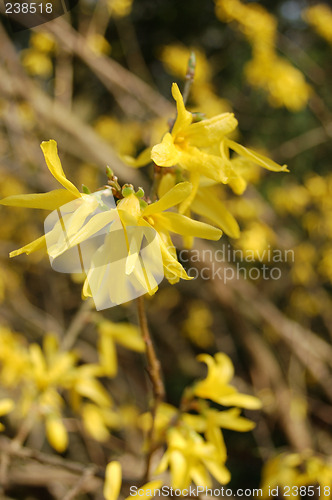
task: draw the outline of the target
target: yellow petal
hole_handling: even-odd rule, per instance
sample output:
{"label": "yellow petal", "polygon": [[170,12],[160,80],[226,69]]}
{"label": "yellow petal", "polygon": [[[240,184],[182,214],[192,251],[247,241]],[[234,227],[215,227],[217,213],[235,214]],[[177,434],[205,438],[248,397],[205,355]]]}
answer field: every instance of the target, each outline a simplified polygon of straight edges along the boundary
{"label": "yellow petal", "polygon": [[[164,267],[173,275],[181,279],[190,280],[194,278],[189,277],[184,269],[177,259],[173,257],[166,246],[163,241],[159,238],[160,249],[161,251],[163,262]],[[167,275],[165,274],[168,280],[169,279]]]}
{"label": "yellow petal", "polygon": [[151,163],[151,148],[146,148],[145,150],[141,152],[137,158],[134,158],[130,156],[126,155],[121,156],[121,159],[127,164],[132,167],[137,168],[144,166],[150,163]]}
{"label": "yellow petal", "polygon": [[58,154],[56,141],[52,140],[41,142],[41,148],[43,152],[47,166],[52,174],[67,190],[71,192],[74,197],[77,198],[81,196],[80,192],[78,190],[66,177],[63,170]]}
{"label": "yellow petal", "polygon": [[180,152],[179,151],[174,144],[173,136],[169,133],[166,133],[163,138],[161,143],[157,144],[152,148],[151,155],[152,160],[159,166],[165,167],[169,167],[173,166],[177,164],[180,156]]}
{"label": "yellow petal", "polygon": [[190,174],[190,181],[192,185],[192,190],[190,194],[181,204],[179,208],[179,212],[180,214],[184,214],[189,208],[197,193],[200,182],[200,180],[201,176],[199,172],[195,171],[191,171]]}
{"label": "yellow petal", "polygon": [[158,187],[158,197],[160,198],[163,196],[174,187],[176,180],[175,174],[171,173],[170,173],[163,174]]}
{"label": "yellow petal", "polygon": [[232,409],[219,412],[215,415],[215,423],[221,427],[227,429],[234,430],[240,432],[246,432],[252,430],[255,426],[254,422],[246,418],[240,416],[240,409],[236,408],[232,408]]}
{"label": "yellow petal", "polygon": [[195,213],[207,218],[223,230],[226,234],[232,238],[239,238],[240,234],[240,230],[237,222],[222,202],[212,191],[209,187],[199,189],[195,198],[191,205],[191,208]]}
{"label": "yellow petal", "polygon": [[110,377],[114,377],[117,373],[117,357],[116,350],[113,339],[109,336],[101,335],[98,342],[98,351],[100,359],[100,363],[106,375]]}
{"label": "yellow petal", "polygon": [[50,210],[54,210],[76,198],[73,194],[66,190],[62,189],[57,189],[59,190],[54,190],[47,193],[33,194],[26,194],[10,196],[0,201],[0,205],[20,207],[40,209]]}
{"label": "yellow petal", "polygon": [[220,484],[226,484],[230,481],[231,477],[230,473],[226,467],[216,461],[212,461],[203,460],[204,464],[209,471],[215,478]]}
{"label": "yellow petal", "polygon": [[142,353],[145,349],[145,345],[142,339],[141,334],[139,328],[134,325],[127,323],[113,323],[106,320],[99,324],[98,328],[99,332],[103,335],[112,337],[117,343],[119,343],[128,348]]}
{"label": "yellow petal", "polygon": [[82,416],[85,428],[93,438],[100,442],[104,442],[108,440],[110,436],[110,434],[106,426],[103,418],[102,413],[98,407],[94,405],[90,404],[84,404],[82,411]]}
{"label": "yellow petal", "polygon": [[177,184],[171,189],[158,201],[149,205],[144,209],[142,213],[143,217],[162,212],[182,202],[186,198],[190,195],[192,188],[191,183],[187,182],[182,182]]}
{"label": "yellow petal", "polygon": [[212,118],[193,123],[186,132],[185,137],[190,140],[190,144],[199,148],[205,148],[221,141],[225,135],[227,135],[237,128],[238,123],[233,113],[223,113]]}
{"label": "yellow petal", "polygon": [[183,489],[187,487],[190,479],[188,468],[188,464],[186,459],[183,454],[179,451],[175,450],[170,453],[170,459],[171,481],[172,487],[175,489],[180,488],[178,489]]}
{"label": "yellow petal", "polygon": [[277,172],[282,171],[289,172],[286,165],[281,166],[272,160],[265,156],[241,145],[229,139],[225,139],[227,146],[233,150],[240,155],[249,159],[254,163],[263,167],[269,170]]}
{"label": "yellow petal", "polygon": [[196,171],[205,176],[217,182],[227,183],[229,179],[229,166],[225,164],[224,160],[219,156],[205,152],[195,147],[188,147],[179,153],[178,164],[183,168],[189,171]]}
{"label": "yellow petal", "polygon": [[121,488],[122,478],[122,473],[121,466],[119,462],[113,461],[108,464],[106,468],[105,475],[105,481],[103,493],[106,500],[118,500]]}
{"label": "yellow petal", "polygon": [[40,249],[45,249],[46,251],[46,242],[45,235],[44,235],[39,238],[35,240],[21,248],[17,250],[10,252],[9,256],[11,257],[11,258],[19,255],[25,253],[28,255],[31,253]]}
{"label": "yellow petal", "polygon": [[257,410],[262,408],[262,404],[260,400],[254,396],[243,394],[235,392],[232,394],[214,398],[213,400],[220,404],[224,406],[237,406],[241,408],[249,409],[253,410]]}
{"label": "yellow petal", "polygon": [[184,104],[183,99],[177,84],[173,82],[172,87],[172,95],[176,102],[177,108],[177,116],[172,131],[172,136],[176,136],[179,133],[187,128],[192,122],[193,118],[191,112],[187,111]]}
{"label": "yellow petal", "polygon": [[49,442],[54,449],[60,453],[64,452],[68,445],[68,435],[64,425],[60,417],[53,416],[49,416],[46,420],[46,430],[47,438]]}
{"label": "yellow petal", "polygon": [[98,405],[103,406],[110,406],[111,402],[110,398],[106,390],[101,383],[96,380],[90,379],[86,379],[82,378],[84,379],[79,380],[75,386],[75,390],[82,396],[86,397],[93,401]]}
{"label": "yellow petal", "polygon": [[171,212],[166,212],[161,215],[156,216],[162,225],[168,230],[184,236],[190,236],[202,238],[212,240],[217,240],[222,236],[222,231],[208,224],[198,221],[189,218],[183,215]]}

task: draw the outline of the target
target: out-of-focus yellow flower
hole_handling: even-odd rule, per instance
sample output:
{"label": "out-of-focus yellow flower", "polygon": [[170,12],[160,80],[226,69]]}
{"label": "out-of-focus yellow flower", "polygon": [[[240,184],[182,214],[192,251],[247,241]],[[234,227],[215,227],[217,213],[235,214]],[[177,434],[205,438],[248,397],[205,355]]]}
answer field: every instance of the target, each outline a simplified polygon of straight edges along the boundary
{"label": "out-of-focus yellow flower", "polygon": [[98,441],[103,442],[107,441],[110,436],[109,428],[112,429],[117,429],[121,427],[121,418],[119,414],[109,408],[104,408],[91,403],[83,404],[82,411],[82,417],[85,428],[92,437]]}
{"label": "out-of-focus yellow flower", "polygon": [[[122,471],[120,463],[115,461],[112,461],[107,465],[105,473],[105,480],[103,493],[106,500],[118,500],[121,488],[122,480]],[[150,493],[158,489],[162,486],[163,482],[160,480],[155,480],[147,483],[139,488],[138,496],[143,500],[155,496]],[[130,496],[125,499],[128,500],[133,497]]]}
{"label": "out-of-focus yellow flower", "polygon": [[[14,401],[12,399],[8,398],[5,398],[0,400],[0,417],[1,417],[8,414],[9,413],[14,409],[15,405]],[[0,421],[0,432],[4,430],[6,428],[5,427]]]}
{"label": "out-of-focus yellow flower", "polygon": [[321,313],[323,305],[320,299],[316,294],[312,294],[304,288],[296,287],[292,292],[290,296],[290,304],[291,308],[302,315],[309,317],[314,317]]}
{"label": "out-of-focus yellow flower", "polygon": [[244,251],[248,258],[248,260],[252,258],[252,260],[265,260],[269,258],[268,250],[271,244],[275,243],[275,235],[272,229],[266,225],[259,221],[255,221],[250,223],[246,229],[242,231],[240,237],[236,242],[236,246],[240,248]]}
{"label": "out-of-focus yellow flower", "polygon": [[[330,497],[332,482],[332,465],[321,457],[315,456],[312,451],[308,450],[302,453],[282,453],[271,459],[266,463],[263,469],[261,486],[263,490],[263,498],[270,498],[269,492],[274,488],[279,486],[284,494],[280,494],[283,498],[287,498],[286,494],[285,486],[289,486],[293,498],[301,498],[300,487],[311,486],[314,493],[316,489],[316,485],[320,486],[321,491],[320,495]],[[327,488],[325,493],[324,487]]]}
{"label": "out-of-focus yellow flower", "polygon": [[127,121],[123,122],[117,120],[113,117],[105,116],[101,116],[95,121],[94,128],[98,134],[111,144],[121,156],[132,155],[136,152],[137,146],[142,140],[142,128],[138,122]]}
{"label": "out-of-focus yellow flower", "polygon": [[211,80],[211,68],[203,52],[197,48],[192,48],[190,49],[180,44],[166,45],[162,48],[160,58],[168,71],[175,76],[184,79],[188,62],[191,52],[195,53],[196,62],[195,73],[195,84],[205,82]]}
{"label": "out-of-focus yellow flower", "polygon": [[49,78],[53,73],[53,64],[51,59],[48,54],[32,48],[21,51],[22,63],[24,67],[29,74],[33,76],[38,76],[44,78]]}
{"label": "out-of-focus yellow flower", "polygon": [[252,44],[257,44],[274,45],[276,38],[277,23],[274,17],[268,13],[266,9],[257,3],[244,4],[238,0],[216,0],[216,15],[221,21],[226,22],[236,21],[238,24],[240,29]]}
{"label": "out-of-focus yellow flower", "polygon": [[31,32],[29,43],[33,48],[41,52],[47,53],[51,53],[55,51],[56,47],[56,42],[54,38],[50,33],[42,32]]}
{"label": "out-of-focus yellow flower", "polygon": [[276,49],[277,25],[276,19],[263,7],[256,3],[245,4],[238,0],[216,0],[216,16],[224,22],[235,21],[252,46],[253,50],[253,58],[245,67],[246,78],[253,87],[260,88],[267,92],[270,104],[276,107],[284,106],[293,111],[299,111],[306,105],[312,91],[311,87],[306,82],[303,74],[286,60],[277,55]]}
{"label": "out-of-focus yellow flower", "polygon": [[208,373],[206,378],[195,385],[194,390],[195,395],[201,398],[211,400],[225,406],[237,406],[241,408],[256,409],[261,408],[261,403],[258,398],[252,396],[239,393],[236,388],[229,384],[234,375],[234,367],[229,357],[223,353],[218,353],[213,357],[207,354],[202,354],[197,357],[198,360],[207,364],[208,369]]}
{"label": "out-of-focus yellow flower", "polygon": [[61,418],[55,414],[47,415],[45,424],[46,432],[47,437],[49,442],[54,449],[60,453],[65,451],[68,445],[68,435],[65,427]]}
{"label": "out-of-focus yellow flower", "polygon": [[102,320],[97,326],[99,334],[98,350],[100,359],[100,363],[106,375],[111,377],[116,375],[117,371],[117,360],[115,344],[119,344],[129,349],[139,352],[144,352],[145,348],[145,345],[140,332],[139,328],[134,325],[127,323],[114,323],[107,320]]}
{"label": "out-of-focus yellow flower", "polygon": [[200,301],[194,301],[190,306],[187,319],[182,323],[182,332],[193,342],[198,346],[205,349],[213,344],[214,340],[213,334],[210,328],[213,322],[213,317],[211,312],[204,302]]}
{"label": "out-of-focus yellow flower", "polygon": [[90,49],[97,55],[109,55],[111,52],[111,46],[107,40],[101,35],[97,33],[96,33],[89,35],[86,40],[86,42]]}
{"label": "out-of-focus yellow flower", "polygon": [[110,14],[120,18],[128,16],[131,12],[132,8],[133,0],[107,0],[107,4]]}
{"label": "out-of-focus yellow flower", "polygon": [[278,212],[282,214],[286,214],[288,213],[297,216],[301,215],[304,212],[310,201],[310,195],[308,191],[305,186],[299,185],[287,185],[289,186],[278,187],[273,189],[270,194],[270,198]]}
{"label": "out-of-focus yellow flower", "polygon": [[312,26],[319,35],[332,44],[332,9],[326,4],[318,4],[303,10],[303,16],[306,21]]}
{"label": "out-of-focus yellow flower", "polygon": [[245,74],[249,84],[254,87],[262,89],[267,92],[270,104],[276,107],[286,106],[290,111],[298,111],[305,107],[312,91],[310,85],[306,83],[304,76],[299,70],[290,64],[287,60],[280,57],[275,53],[271,51],[258,51],[254,56],[252,60],[248,62],[245,68]]}
{"label": "out-of-focus yellow flower", "polygon": [[155,472],[157,474],[164,472],[169,466],[171,474],[171,484],[174,489],[178,488],[182,490],[189,487],[191,480],[197,485],[209,488],[212,484],[210,474],[221,484],[226,484],[230,479],[230,473],[224,465],[225,458],[211,442],[206,442],[202,436],[191,429],[190,431],[184,426],[179,428],[171,428],[168,433],[167,440],[167,450],[163,456]]}
{"label": "out-of-focus yellow flower", "polygon": [[308,285],[316,282],[317,278],[315,267],[318,257],[316,247],[309,241],[305,241],[307,242],[303,242],[294,248],[295,256],[294,262],[291,271],[291,276],[294,283],[297,284]]}

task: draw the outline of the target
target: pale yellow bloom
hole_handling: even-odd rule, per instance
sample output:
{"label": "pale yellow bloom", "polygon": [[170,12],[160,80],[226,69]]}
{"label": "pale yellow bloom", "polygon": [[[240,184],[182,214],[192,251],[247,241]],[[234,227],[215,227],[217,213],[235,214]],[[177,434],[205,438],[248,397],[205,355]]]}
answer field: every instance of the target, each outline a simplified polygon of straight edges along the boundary
{"label": "pale yellow bloom", "polygon": [[152,148],[151,157],[156,164],[162,167],[169,167],[177,165],[189,173],[189,177],[193,187],[191,194],[181,205],[179,211],[184,214],[197,195],[202,176],[217,183],[229,184],[236,193],[241,194],[247,185],[244,179],[238,172],[234,160],[230,155],[231,150],[255,164],[272,171],[287,171],[287,165],[280,166],[268,158],[229,139],[228,135],[236,129],[237,121],[232,113],[224,113],[209,119],[194,123],[192,114],[185,108],[182,96],[177,85],[173,84],[172,93],[177,105],[177,117],[171,132],[164,135],[162,142]]}

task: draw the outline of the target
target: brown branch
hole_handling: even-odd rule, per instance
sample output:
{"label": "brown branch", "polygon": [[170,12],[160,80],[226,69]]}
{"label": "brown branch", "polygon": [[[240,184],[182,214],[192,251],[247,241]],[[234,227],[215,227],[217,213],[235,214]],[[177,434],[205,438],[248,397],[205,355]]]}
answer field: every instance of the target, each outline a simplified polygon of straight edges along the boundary
{"label": "brown branch", "polygon": [[155,420],[158,407],[165,397],[165,390],[162,378],[160,364],[155,351],[153,345],[148,326],[144,303],[144,296],[141,296],[136,299],[137,303],[139,322],[146,348],[146,353],[148,365],[148,373],[152,384],[153,392],[153,405],[151,411],[151,416],[152,420],[148,435],[148,441],[149,449],[146,458],[146,468],[143,482],[149,481],[150,468],[152,456],[155,450],[154,443],[154,436]]}

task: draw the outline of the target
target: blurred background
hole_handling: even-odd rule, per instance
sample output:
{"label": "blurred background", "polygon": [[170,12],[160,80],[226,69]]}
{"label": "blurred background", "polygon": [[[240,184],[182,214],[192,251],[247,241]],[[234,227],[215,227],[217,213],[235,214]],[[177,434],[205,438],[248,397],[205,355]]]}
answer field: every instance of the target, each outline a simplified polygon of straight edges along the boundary
{"label": "blurred background", "polygon": [[[239,121],[237,140],[289,167],[290,173],[273,173],[254,167],[246,173],[248,187],[241,197],[222,185],[220,196],[241,227],[240,239],[224,236],[214,245],[197,241],[194,248],[202,250],[237,249],[255,254],[235,280],[197,279],[171,286],[165,280],[156,295],[147,301],[148,320],[164,376],[168,402],[177,406],[186,386],[206,371],[194,358],[200,353],[225,352],[235,365],[235,384],[242,392],[254,394],[263,401],[263,410],[244,413],[257,424],[252,433],[223,432],[228,452],[227,466],[232,476],[229,488],[254,488],[288,478],[296,484],[331,484],[331,479],[332,368],[332,175],[331,171],[332,99],[330,84],[332,77],[332,11],[328,4],[294,0],[253,2],[150,0],[80,0],[70,13],[32,29],[15,31],[4,14],[0,20],[0,197],[26,193],[40,193],[59,187],[47,169],[39,145],[43,140],[56,139],[65,174],[81,190],[82,183],[93,191],[107,183],[105,169],[108,164],[121,181],[148,188],[151,184],[151,166],[136,170],[125,163],[125,156],[136,157],[144,148],[159,143],[176,111],[170,90],[173,81],[183,89],[189,53],[194,49],[197,61],[196,74],[186,107],[210,117],[231,110]],[[53,272],[43,251],[10,259],[8,253],[42,235],[46,211],[1,207],[0,239],[0,397],[6,402],[0,417],[5,427],[0,438],[2,496],[13,499],[102,498],[102,469],[110,459],[119,458],[129,480],[142,468],[142,434],[137,416],[148,409],[150,388],[139,343],[117,346],[118,364],[113,373],[98,379],[92,368],[89,373],[81,367],[97,365],[100,359],[102,330],[116,323],[138,325],[134,303],[96,313],[90,301],[82,301],[80,277]],[[77,462],[97,464],[89,485],[75,491]],[[206,262],[183,263],[184,267],[237,268],[237,259],[215,263],[206,251]],[[249,278],[250,268],[280,268],[279,279]],[[271,263],[263,252],[268,250],[293,251],[293,258]],[[8,451],[14,438],[29,451],[16,455]],[[62,446],[54,435],[63,435],[63,424],[69,436],[69,446]],[[34,375],[24,375],[32,356]],[[47,406],[57,408],[52,425]],[[63,374],[71,368],[70,383]],[[99,409],[109,405],[107,416]],[[30,450],[38,450],[38,460]]]}

